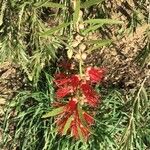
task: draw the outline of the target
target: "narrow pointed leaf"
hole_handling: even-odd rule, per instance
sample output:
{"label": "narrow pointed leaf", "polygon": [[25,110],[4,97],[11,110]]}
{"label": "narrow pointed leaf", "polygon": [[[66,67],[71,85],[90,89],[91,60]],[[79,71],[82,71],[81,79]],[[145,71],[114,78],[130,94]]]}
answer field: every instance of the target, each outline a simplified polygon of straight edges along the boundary
{"label": "narrow pointed leaf", "polygon": [[73,21],[74,25],[78,20],[79,18],[80,6],[80,0],[76,0],[76,4],[75,9],[73,16]]}
{"label": "narrow pointed leaf", "polygon": [[84,126],[88,126],[87,125],[85,118],[83,116],[83,111],[80,107],[79,105],[78,108],[79,118],[81,122]]}
{"label": "narrow pointed leaf", "polygon": [[142,86],[141,91],[142,95],[145,100],[147,101],[148,100],[148,96],[145,88],[143,87]]}
{"label": "narrow pointed leaf", "polygon": [[40,2],[35,4],[34,6],[38,8],[42,7],[46,7],[57,8],[66,8],[66,6],[62,4],[51,2],[47,2],[49,1],[45,2]]}
{"label": "narrow pointed leaf", "polygon": [[46,114],[42,116],[42,118],[46,118],[58,115],[58,114],[63,113],[64,109],[64,106],[54,109]]}
{"label": "narrow pointed leaf", "polygon": [[[90,52],[104,46],[111,44],[112,40],[101,40],[98,42],[100,43],[88,50]],[[94,42],[93,40],[92,43],[93,42]],[[96,42],[97,41],[95,41],[95,42]],[[95,43],[93,43],[93,44],[94,44]]]}
{"label": "narrow pointed leaf", "polygon": [[82,142],[85,142],[85,140],[81,130],[79,126],[77,126],[78,133],[80,138]]}
{"label": "narrow pointed leaf", "polygon": [[81,4],[81,8],[87,8],[96,4],[98,4],[104,1],[105,0],[89,0]]}
{"label": "narrow pointed leaf", "polygon": [[99,23],[102,24],[121,24],[124,22],[120,21],[111,19],[91,19],[83,21],[86,23],[99,24]]}
{"label": "narrow pointed leaf", "polygon": [[3,23],[3,20],[4,14],[6,7],[6,2],[4,2],[6,1],[2,2],[2,4],[0,12],[0,27]]}
{"label": "narrow pointed leaf", "polygon": [[56,32],[57,31],[58,31],[63,28],[67,27],[70,23],[64,23],[60,25],[59,25],[48,30],[42,33],[39,34],[42,36],[47,36],[52,34]]}
{"label": "narrow pointed leaf", "polygon": [[103,24],[96,24],[95,26],[95,24],[91,26],[84,30],[83,33],[85,35],[90,32],[92,31],[92,32],[103,26]]}
{"label": "narrow pointed leaf", "polygon": [[91,40],[85,41],[85,43],[90,44],[101,44],[103,46],[107,44],[109,44],[113,41],[109,39],[105,40]]}
{"label": "narrow pointed leaf", "polygon": [[68,130],[70,127],[72,121],[72,117],[73,116],[69,117],[66,123],[62,132],[63,135],[66,135]]}

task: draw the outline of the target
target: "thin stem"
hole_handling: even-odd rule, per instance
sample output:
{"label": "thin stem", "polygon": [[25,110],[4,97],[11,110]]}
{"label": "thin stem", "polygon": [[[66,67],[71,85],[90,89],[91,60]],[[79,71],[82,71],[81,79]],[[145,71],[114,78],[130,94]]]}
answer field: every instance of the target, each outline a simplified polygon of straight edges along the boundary
{"label": "thin stem", "polygon": [[83,75],[83,68],[82,70],[83,65],[83,61],[81,57],[81,51],[79,50],[80,59],[79,60],[79,71],[81,79]]}

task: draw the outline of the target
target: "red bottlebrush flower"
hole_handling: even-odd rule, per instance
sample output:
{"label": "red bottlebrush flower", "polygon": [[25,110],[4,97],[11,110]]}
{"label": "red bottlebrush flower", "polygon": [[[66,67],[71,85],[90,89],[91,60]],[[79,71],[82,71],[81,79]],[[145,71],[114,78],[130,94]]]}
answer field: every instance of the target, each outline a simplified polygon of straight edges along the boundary
{"label": "red bottlebrush flower", "polygon": [[93,83],[97,83],[101,81],[102,81],[102,78],[103,80],[105,70],[102,68],[97,68],[89,67],[86,69],[86,73],[87,77],[89,77],[91,82]]}
{"label": "red bottlebrush flower", "polygon": [[80,83],[80,79],[79,76],[75,75],[72,75],[70,78],[70,86],[72,86],[73,90],[76,90]]}
{"label": "red bottlebrush flower", "polygon": [[89,125],[95,124],[94,123],[94,118],[87,113],[85,111],[83,114],[84,118]]}
{"label": "red bottlebrush flower", "polygon": [[56,91],[56,96],[58,99],[62,98],[71,93],[71,89],[67,87],[65,88],[61,88]]}
{"label": "red bottlebrush flower", "polygon": [[[54,81],[58,89],[57,90],[55,94],[56,94],[56,98],[61,99],[59,98],[64,98],[65,96],[69,96],[68,99],[71,97],[71,100],[68,101],[66,105],[65,106],[63,102],[61,105],[61,101],[56,101],[60,103],[54,103],[54,107],[58,107],[53,111],[51,116],[56,116],[55,121],[57,128],[57,130],[62,136],[71,132],[72,136],[73,136],[77,139],[80,138],[86,140],[87,140],[90,135],[90,126],[94,124],[94,118],[89,114],[83,111],[81,107],[85,103],[89,104],[90,106],[95,107],[97,106],[99,97],[95,91],[93,89],[91,85],[93,83],[97,83],[103,80],[105,70],[100,68],[88,67],[84,76],[82,76],[86,78],[85,79],[81,78],[78,74],[72,74],[74,70],[69,70],[72,71],[67,73],[69,74],[60,73],[55,75]],[[71,66],[67,64],[65,64],[66,62],[65,63],[60,65],[67,71],[70,71],[66,69],[72,68],[71,67]]]}
{"label": "red bottlebrush flower", "polygon": [[88,105],[95,106],[93,107],[97,106],[98,102],[98,98],[99,98],[96,92],[94,91],[93,90],[89,84],[85,83],[83,84],[81,84],[81,88],[83,93],[86,98],[88,103],[90,104]]}
{"label": "red bottlebrush flower", "polygon": [[68,112],[72,112],[76,110],[78,101],[76,100],[78,99],[74,98],[73,99],[69,101],[69,103],[65,106],[65,110],[63,111]]}
{"label": "red bottlebrush flower", "polygon": [[55,77],[54,81],[57,86],[59,87],[65,84],[67,84],[71,81],[70,80],[65,74],[62,73],[58,73],[60,74],[56,74]]}
{"label": "red bottlebrush flower", "polygon": [[[76,98],[74,98],[70,100],[69,103],[64,106],[64,111],[60,116],[56,118],[56,125],[57,123],[59,133],[63,134],[63,130],[66,123],[69,118],[74,114],[76,114],[77,103],[78,103]],[[68,131],[71,130],[72,124],[71,122],[70,127],[68,127]],[[75,118],[77,117],[75,116],[74,116]]]}
{"label": "red bottlebrush flower", "polygon": [[86,139],[86,142],[90,134],[90,132],[88,128],[83,126],[81,123],[80,126],[79,126],[83,137],[85,141]]}
{"label": "red bottlebrush flower", "polygon": [[56,123],[58,128],[57,129],[60,134],[62,134],[64,127],[67,121],[68,117],[64,117],[66,118],[57,118]]}
{"label": "red bottlebrush flower", "polygon": [[77,140],[79,137],[77,125],[75,121],[76,120],[73,120],[71,126],[71,132],[72,136],[74,136]]}
{"label": "red bottlebrush flower", "polygon": [[74,113],[74,120],[72,122],[71,126],[71,130],[72,136],[74,136],[77,140],[81,135],[85,141],[86,140],[87,140],[90,133],[87,127],[83,126],[83,123],[82,125],[80,118],[79,120],[79,115],[77,111]]}
{"label": "red bottlebrush flower", "polygon": [[57,126],[57,130],[59,134],[63,135],[68,133],[71,132],[72,136],[74,136],[76,139],[81,138],[85,140],[85,142],[88,138],[90,134],[89,128],[88,127],[92,125],[94,123],[94,119],[89,114],[85,112],[82,114],[84,118],[88,125],[89,126],[85,127],[80,119],[77,107],[78,102],[76,98],[72,98],[64,107],[64,111],[60,114],[59,115],[55,120]]}

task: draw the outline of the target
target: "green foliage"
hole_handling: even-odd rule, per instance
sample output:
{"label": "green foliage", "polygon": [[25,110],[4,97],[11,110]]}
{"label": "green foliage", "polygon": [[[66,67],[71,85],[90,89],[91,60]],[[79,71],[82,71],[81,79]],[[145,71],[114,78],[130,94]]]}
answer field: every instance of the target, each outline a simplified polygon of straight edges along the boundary
{"label": "green foliage", "polygon": [[[67,45],[66,41],[61,39],[62,35],[66,37],[66,39],[70,39],[70,34],[68,35],[69,32],[72,34],[73,31],[72,26],[72,21],[74,25],[75,24],[80,21],[80,7],[89,7],[97,3],[99,3],[102,1],[87,1],[81,4],[80,0],[76,1],[74,5],[74,14],[69,13],[66,6],[71,5],[69,2],[59,3],[54,2],[50,2],[46,0],[42,1],[37,0],[33,2],[29,1],[21,1],[17,3],[15,0],[10,1],[6,1],[3,3],[1,3],[0,28],[1,34],[0,45],[1,53],[0,58],[0,62],[8,61],[12,61],[20,65],[20,66],[24,71],[27,75],[30,81],[34,81],[33,82],[36,86],[41,72],[44,67],[51,64],[50,62],[54,60],[59,52],[58,49],[62,49],[64,45]],[[85,34],[92,31],[94,27],[96,29],[105,24],[117,24],[121,22],[110,19],[90,19],[85,21],[85,23],[93,24],[82,33]],[[56,13],[54,15],[54,26],[49,26],[48,22],[44,20],[42,16],[44,9],[54,9]],[[73,54],[72,49],[69,49],[68,54],[69,58],[71,58]],[[44,17],[46,17],[46,13]],[[70,28],[68,33],[68,29]]]}
{"label": "green foliage", "polygon": [[[57,9],[64,8],[64,5],[62,4],[45,1],[34,1],[34,3],[31,1],[23,1],[17,2],[14,0],[10,1],[5,1],[0,5],[1,10],[0,25],[1,36],[0,43],[1,54],[0,57],[0,62],[8,61],[12,61],[20,65],[26,73],[31,81],[35,82],[36,84],[39,78],[39,75],[44,66],[50,64],[50,60],[54,60],[56,57],[57,50],[61,47],[62,43],[58,42],[57,36],[61,35],[58,31],[69,25],[60,21],[59,23],[61,24],[56,27],[48,27],[44,21],[41,16],[44,8],[49,7]],[[55,38],[53,35],[57,31],[57,35]],[[59,18],[59,15],[55,14],[55,18],[57,15]],[[43,33],[42,35],[41,37],[41,33]]]}
{"label": "green foliage", "polygon": [[94,47],[93,47],[88,50],[90,53],[94,50],[107,45],[111,44],[112,41],[110,40],[91,40],[89,41],[85,41],[89,44],[94,44]]}
{"label": "green foliage", "polygon": [[62,132],[64,136],[65,135],[66,135],[69,128],[71,124],[73,117],[71,115],[67,120]]}
{"label": "green foliage", "polygon": [[38,8],[45,7],[59,8],[66,8],[66,6],[62,4],[51,2],[47,1],[43,1],[45,2],[38,2],[33,5]]}
{"label": "green foliage", "polygon": [[[40,81],[41,73],[44,67],[49,66],[55,61],[57,57],[61,55],[63,50],[68,48],[70,43],[68,42],[74,34],[73,26],[79,21],[79,15],[80,8],[83,10],[84,14],[81,22],[86,25],[85,29],[78,33],[86,37],[90,32],[94,32],[100,29],[105,29],[109,25],[119,26],[118,36],[122,36],[126,33],[135,33],[137,28],[143,24],[149,25],[145,31],[145,35],[143,41],[145,45],[136,59],[138,63],[140,61],[143,66],[150,61],[150,45],[149,14],[145,5],[147,0],[138,1],[134,1],[135,5],[134,9],[127,8],[127,3],[120,11],[127,19],[126,30],[120,26],[125,25],[120,21],[107,18],[110,18],[112,12],[108,7],[108,1],[100,0],[77,0],[76,7],[72,9],[72,5],[71,1],[63,0],[59,1],[37,0],[32,1],[28,0],[17,1],[15,0],[2,0],[0,3],[0,62],[11,61],[20,65],[20,66],[28,76],[29,80],[34,82],[37,86],[35,90],[20,92],[7,106],[3,126],[3,147],[7,147],[10,149],[18,148],[21,150],[91,150],[135,150],[144,150],[150,148],[150,110],[150,93],[149,89],[145,88],[146,78],[141,84],[136,91],[125,96],[118,90],[112,89],[102,98],[102,102],[99,108],[99,111],[96,116],[96,123],[91,132],[93,133],[88,142],[78,141],[69,136],[64,136],[56,135],[54,122],[52,116],[56,115],[62,111],[62,109],[52,110],[51,104],[54,100],[54,88],[51,76],[51,71],[45,74],[45,78]],[[90,52],[103,46],[111,44],[112,40],[111,39],[86,40],[85,42],[93,48],[86,50]],[[69,118],[63,132],[66,133],[70,123],[71,118]],[[68,52],[69,59],[73,57],[74,51],[70,48]],[[54,14],[47,14],[43,11],[46,10],[54,11]],[[55,21],[51,26],[50,22],[46,18]],[[92,12],[94,9],[98,10],[96,14]],[[16,128],[12,133],[12,127]],[[80,134],[80,138],[83,139],[82,134]],[[50,67],[55,69],[55,65]],[[80,128],[78,132],[81,133]],[[104,89],[106,92],[108,89]],[[39,87],[39,82],[41,83]]]}
{"label": "green foliage", "polygon": [[81,8],[87,8],[92,6],[96,4],[98,4],[104,1],[105,0],[87,0],[89,1],[85,1],[85,2],[81,4]]}
{"label": "green foliage", "polygon": [[75,3],[75,5],[73,17],[73,22],[74,24],[78,21],[80,9],[80,0],[77,0]]}

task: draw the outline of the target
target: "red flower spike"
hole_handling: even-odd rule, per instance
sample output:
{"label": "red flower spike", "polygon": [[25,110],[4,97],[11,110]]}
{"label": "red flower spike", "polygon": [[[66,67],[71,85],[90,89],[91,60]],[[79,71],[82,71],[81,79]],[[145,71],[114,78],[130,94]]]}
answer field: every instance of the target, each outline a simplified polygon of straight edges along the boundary
{"label": "red flower spike", "polygon": [[83,114],[84,118],[89,125],[95,124],[94,123],[94,118],[87,113],[85,112],[83,112]]}
{"label": "red flower spike", "polygon": [[94,91],[93,90],[89,84],[85,83],[81,85],[81,88],[83,93],[86,98],[86,99],[89,104],[90,105],[94,107],[97,106],[98,102],[98,98],[100,97],[98,97],[96,92]]}
{"label": "red flower spike", "polygon": [[74,119],[72,122],[71,128],[71,132],[72,136],[74,136],[77,140],[79,137],[76,121],[75,123],[75,121]]}
{"label": "red flower spike", "polygon": [[[66,74],[60,73],[55,75],[54,81],[58,89],[56,92],[56,98],[60,99],[61,98],[65,98],[63,97],[67,96],[71,97],[74,96],[74,98],[71,98],[65,106],[59,102],[60,103],[54,103],[54,107],[61,107],[63,106],[64,111],[55,118],[55,122],[57,127],[58,132],[62,135],[66,134],[70,132],[71,132],[72,137],[73,136],[77,139],[82,138],[80,139],[86,140],[89,138],[90,134],[90,126],[94,124],[94,118],[89,114],[85,112],[81,114],[77,111],[81,111],[77,108],[79,102],[80,105],[85,105],[83,104],[88,103],[90,106],[95,107],[97,106],[99,97],[96,92],[92,89],[91,84],[100,82],[103,79],[105,70],[101,68],[87,67],[85,75],[85,79],[81,79],[77,74],[71,74],[73,71],[68,74]],[[66,64],[61,64],[61,66],[65,65],[64,70],[66,67],[66,70],[70,68],[70,65]],[[75,97],[79,97],[79,101],[75,98]],[[82,115],[82,119],[81,117],[80,115]]]}
{"label": "red flower spike", "polygon": [[57,125],[57,126],[61,126],[64,122],[66,122],[68,118],[69,118],[71,114],[65,114],[65,112],[63,113],[56,118],[55,121]]}
{"label": "red flower spike", "polygon": [[81,123],[80,125],[80,129],[82,133],[82,135],[85,141],[86,139],[86,142],[88,138],[90,134],[90,133],[88,129],[89,128],[84,127]]}
{"label": "red flower spike", "polygon": [[72,75],[70,79],[70,86],[72,86],[73,90],[76,90],[80,83],[80,79],[79,76],[75,75]]}
{"label": "red flower spike", "polygon": [[66,106],[66,107],[65,111],[68,112],[72,112],[76,110],[78,101],[76,100],[78,99],[74,98],[73,99],[69,101],[69,102]]}
{"label": "red flower spike", "polygon": [[58,99],[62,98],[71,93],[71,89],[69,88],[61,88],[57,90],[56,93],[56,98]]}
{"label": "red flower spike", "polygon": [[86,76],[89,77],[89,78],[92,83],[96,83],[101,82],[104,77],[105,69],[104,68],[100,68],[88,67],[86,70]]}
{"label": "red flower spike", "polygon": [[68,119],[68,118],[69,117],[65,118],[61,120],[60,119],[57,123],[57,127],[59,127],[57,129],[60,135],[61,134],[62,134],[64,127]]}
{"label": "red flower spike", "polygon": [[56,74],[55,77],[54,81],[57,86],[59,87],[65,84],[67,84],[71,81],[70,80],[65,74],[62,73],[58,73],[60,74]]}

